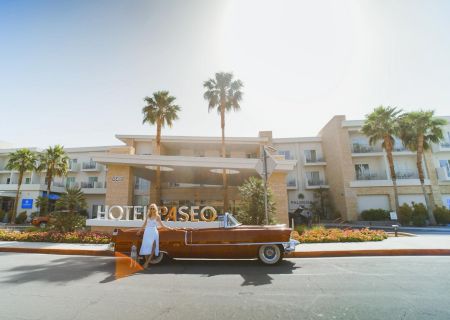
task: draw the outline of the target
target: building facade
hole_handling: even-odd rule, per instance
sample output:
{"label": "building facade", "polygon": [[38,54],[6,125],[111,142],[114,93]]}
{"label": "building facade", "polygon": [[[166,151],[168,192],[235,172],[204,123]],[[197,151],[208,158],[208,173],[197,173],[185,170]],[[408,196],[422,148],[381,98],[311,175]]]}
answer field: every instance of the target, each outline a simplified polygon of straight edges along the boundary
{"label": "building facade", "polygon": [[[367,138],[360,131],[363,121],[346,120],[344,116],[334,116],[315,137],[283,138],[273,138],[271,131],[263,131],[256,137],[226,138],[226,158],[221,157],[221,137],[162,136],[160,155],[156,153],[156,143],[154,135],[116,135],[122,144],[114,146],[79,148],[65,148],[70,158],[69,173],[64,177],[56,177],[52,183],[51,196],[57,198],[67,186],[79,186],[86,195],[89,217],[95,220],[98,210],[103,211],[105,205],[140,206],[149,204],[156,197],[154,184],[157,166],[161,168],[161,200],[168,206],[213,206],[220,211],[223,206],[222,171],[226,169],[229,184],[228,191],[232,212],[240,203],[238,188],[249,176],[259,176],[263,146],[271,146],[274,167],[268,181],[273,192],[277,210],[276,219],[283,223],[288,223],[288,212],[313,205],[326,193],[327,217],[332,218],[338,213],[346,220],[358,220],[360,211],[372,208],[394,209],[393,189],[386,157],[381,145],[370,146]],[[444,127],[445,139],[425,154],[424,168],[426,189],[435,204],[450,207],[450,126]],[[395,167],[398,178],[400,203],[424,202],[417,171],[415,153],[406,150],[397,138],[394,155]],[[46,193],[45,173],[26,172],[19,201],[18,212],[25,211],[29,214],[36,210],[36,198]],[[5,169],[9,153],[15,149],[0,149],[0,208],[5,211],[11,210],[17,187],[18,172],[10,171]]]}

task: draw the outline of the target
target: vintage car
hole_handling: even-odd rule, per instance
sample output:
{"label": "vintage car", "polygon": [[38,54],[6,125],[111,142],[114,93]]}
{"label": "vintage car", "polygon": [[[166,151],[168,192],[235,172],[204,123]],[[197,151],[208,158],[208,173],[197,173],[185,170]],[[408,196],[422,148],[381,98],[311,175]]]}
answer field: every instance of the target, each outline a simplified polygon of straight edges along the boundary
{"label": "vintage car", "polygon": [[[151,263],[158,264],[166,258],[196,258],[227,259],[247,259],[258,258],[264,263],[270,265],[280,262],[285,254],[295,250],[298,241],[290,239],[291,229],[283,225],[272,225],[260,226],[240,224],[232,214],[226,213],[218,217],[218,221],[212,222],[205,222],[206,227],[196,228],[178,228],[174,230],[159,229],[160,247],[160,254],[152,259]],[[113,232],[111,248],[116,252],[128,254],[133,244],[140,248],[143,234],[138,234],[139,228],[123,230],[117,228]]]}

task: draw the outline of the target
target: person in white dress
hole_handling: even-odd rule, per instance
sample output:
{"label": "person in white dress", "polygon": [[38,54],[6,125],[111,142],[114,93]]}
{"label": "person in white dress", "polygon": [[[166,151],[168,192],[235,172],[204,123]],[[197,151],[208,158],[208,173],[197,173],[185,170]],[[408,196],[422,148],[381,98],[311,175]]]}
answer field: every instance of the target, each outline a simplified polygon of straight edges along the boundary
{"label": "person in white dress", "polygon": [[149,207],[145,220],[141,228],[138,232],[139,236],[144,230],[142,243],[139,254],[146,257],[143,267],[147,269],[149,264],[154,255],[157,256],[159,255],[159,238],[158,227],[161,227],[165,229],[174,230],[174,229],[166,226],[162,223],[160,215],[158,213],[158,207],[153,202]]}

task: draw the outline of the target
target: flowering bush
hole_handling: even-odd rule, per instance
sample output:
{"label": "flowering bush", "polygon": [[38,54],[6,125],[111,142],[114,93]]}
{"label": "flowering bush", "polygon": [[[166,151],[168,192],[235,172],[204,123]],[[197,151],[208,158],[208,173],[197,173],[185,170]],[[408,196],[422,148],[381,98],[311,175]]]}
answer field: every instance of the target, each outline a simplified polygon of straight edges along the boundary
{"label": "flowering bush", "polygon": [[341,242],[353,242],[376,241],[381,241],[387,238],[387,234],[381,230],[358,229],[354,230],[350,229],[343,230],[335,228],[332,229],[318,228],[317,229],[305,230],[300,233],[297,231],[292,231],[292,238],[301,242],[302,243],[318,243]]}
{"label": "flowering bush", "polygon": [[14,241],[37,242],[45,242],[68,243],[79,243],[102,244],[107,244],[111,242],[111,235],[105,233],[80,231],[68,232],[49,231],[39,232],[35,231],[29,232],[23,232],[0,230],[0,241]]}

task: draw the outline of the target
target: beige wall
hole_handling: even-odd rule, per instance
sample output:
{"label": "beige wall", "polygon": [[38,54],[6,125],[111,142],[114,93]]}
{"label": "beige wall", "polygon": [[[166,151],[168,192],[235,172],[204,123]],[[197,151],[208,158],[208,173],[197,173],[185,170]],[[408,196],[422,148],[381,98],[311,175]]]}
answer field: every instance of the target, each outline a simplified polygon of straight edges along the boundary
{"label": "beige wall", "polygon": [[282,172],[275,172],[271,174],[268,180],[268,187],[272,190],[275,204],[276,208],[275,218],[278,223],[283,223],[288,224],[289,220],[288,213],[288,196],[286,186],[286,173]]}

